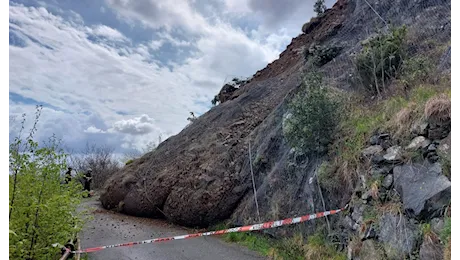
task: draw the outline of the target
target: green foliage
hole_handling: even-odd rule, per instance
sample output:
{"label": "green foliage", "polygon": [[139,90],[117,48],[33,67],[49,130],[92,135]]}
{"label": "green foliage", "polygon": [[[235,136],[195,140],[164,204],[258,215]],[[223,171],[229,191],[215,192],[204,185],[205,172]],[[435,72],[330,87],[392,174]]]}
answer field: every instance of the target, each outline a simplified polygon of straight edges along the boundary
{"label": "green foliage", "polygon": [[268,255],[268,254],[270,250],[273,246],[274,241],[264,236],[253,233],[247,232],[249,233],[229,233],[224,235],[224,239],[228,242],[232,242],[240,244],[245,246],[252,250],[256,251],[264,255]]}
{"label": "green foliage", "polygon": [[423,236],[429,235],[432,231],[430,223],[424,223],[422,224],[421,225],[421,232]]}
{"label": "green foliage", "polygon": [[[300,233],[291,237],[278,240],[270,238],[259,233],[250,232],[244,233],[230,233],[222,235],[224,240],[228,242],[238,243],[258,252],[273,259],[293,259],[297,260],[308,259],[325,259],[342,260],[346,259],[345,254],[337,251],[333,245],[327,241],[326,237],[321,231],[309,236],[307,242]],[[217,226],[216,225],[214,230],[218,230],[228,228],[224,225],[221,224]]]}
{"label": "green foliage", "polygon": [[441,155],[440,158],[442,169],[443,174],[450,180],[451,178],[451,160],[450,156],[446,155]]}
{"label": "green foliage", "polygon": [[339,175],[335,174],[337,167],[329,162],[325,161],[320,166],[318,170],[317,175],[320,186],[330,192],[335,191],[340,188],[340,182]]}
{"label": "green foliage", "polygon": [[319,45],[315,45],[309,49],[305,49],[305,59],[310,62],[315,66],[319,67],[324,65],[332,60],[339,55],[342,49],[341,47],[335,46],[328,46],[324,47]]}
{"label": "green foliage", "polygon": [[403,61],[402,66],[402,74],[401,79],[403,83],[412,86],[416,84],[421,82],[425,82],[432,76],[431,74],[434,69],[433,63],[427,57],[423,56],[417,56],[415,57],[409,58]]}
{"label": "green foliage", "polygon": [[303,88],[293,99],[289,105],[289,114],[283,123],[283,132],[291,146],[304,151],[319,153],[323,153],[327,151],[327,146],[332,142],[334,134],[339,122],[339,102],[323,84],[321,76],[316,73],[310,73],[305,77]]}
{"label": "green foliage", "polygon": [[451,218],[449,217],[447,217],[443,220],[445,220],[443,229],[442,229],[440,237],[441,237],[441,241],[446,245],[451,236]]}
{"label": "green foliage", "polygon": [[327,8],[325,4],[325,0],[317,0],[314,4],[314,10],[317,15],[318,16],[322,15],[326,10]]}
{"label": "green foliage", "polygon": [[363,48],[356,58],[356,70],[359,77],[364,88],[374,94],[380,95],[380,91],[385,90],[385,85],[387,80],[394,77],[403,63],[405,52],[405,39],[407,30],[405,26],[397,28],[392,28],[389,33],[380,32],[374,37],[363,43]]}
{"label": "green foliage", "polygon": [[372,207],[367,207],[365,211],[363,213],[363,220],[364,222],[368,221],[377,222],[378,218],[378,212],[376,208],[371,206]]}
{"label": "green foliage", "polygon": [[[59,147],[59,143],[53,136],[46,145],[41,147],[33,139],[36,122],[28,137],[24,140],[20,135],[10,144],[9,153],[9,165],[10,169],[9,180],[9,259],[53,259],[60,253],[60,248],[51,246],[56,243],[64,244],[76,234],[82,227],[82,220],[76,210],[81,200],[83,194],[81,185],[75,180],[66,185],[61,183],[63,179],[60,173],[66,169],[66,156]],[[37,122],[41,110],[37,109]]]}
{"label": "green foliage", "polygon": [[132,163],[133,161],[133,159],[129,159],[125,164],[126,165],[128,165]]}
{"label": "green foliage", "polygon": [[321,259],[342,260],[347,260],[346,254],[337,251],[327,240],[325,235],[321,231],[316,233],[308,237],[307,243],[304,247],[304,259]]}

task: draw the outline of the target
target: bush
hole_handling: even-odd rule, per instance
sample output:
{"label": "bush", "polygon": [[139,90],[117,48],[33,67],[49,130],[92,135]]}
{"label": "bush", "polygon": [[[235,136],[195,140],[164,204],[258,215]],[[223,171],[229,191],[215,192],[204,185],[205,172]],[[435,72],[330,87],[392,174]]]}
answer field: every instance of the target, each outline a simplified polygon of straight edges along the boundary
{"label": "bush", "polygon": [[403,61],[402,68],[401,66],[402,74],[401,79],[403,83],[409,86],[413,86],[419,83],[426,82],[432,77],[432,73],[435,68],[433,64],[427,57],[423,56],[416,56],[418,57],[409,58]]}
{"label": "bush", "polygon": [[[55,243],[65,244],[69,239],[73,239],[82,226],[82,219],[76,210],[83,195],[81,184],[73,181],[66,185],[61,184],[63,179],[60,173],[66,169],[66,156],[59,147],[59,143],[53,136],[45,146],[41,147],[33,139],[36,123],[27,139],[22,139],[20,135],[10,144],[9,155],[9,259],[54,259],[60,253],[60,248],[51,246]],[[41,110],[37,109],[37,122]]]}
{"label": "bush", "polygon": [[305,49],[305,58],[306,60],[311,62],[314,66],[320,67],[326,64],[332,60],[339,55],[342,49],[342,47],[334,46],[330,46],[324,47],[319,45],[315,45],[309,49]]}
{"label": "bush", "polygon": [[288,109],[289,113],[284,122],[283,127],[284,134],[291,146],[308,152],[323,153],[327,151],[327,147],[332,140],[339,121],[339,114],[338,113],[339,103],[329,90],[323,85],[321,76],[316,73],[309,73],[304,81],[303,88],[293,99],[290,103]]}
{"label": "bush", "polygon": [[363,48],[356,58],[356,71],[360,78],[363,87],[372,93],[380,95],[380,91],[385,90],[385,82],[389,79],[394,77],[404,61],[405,52],[404,45],[406,33],[406,26],[396,28],[392,28],[389,33],[379,33],[374,37],[363,43]]}
{"label": "bush", "polygon": [[340,181],[339,177],[336,173],[337,169],[336,165],[330,163],[326,161],[320,165],[320,166],[317,173],[318,175],[318,181],[321,187],[330,192],[336,191],[341,188],[340,187]]}

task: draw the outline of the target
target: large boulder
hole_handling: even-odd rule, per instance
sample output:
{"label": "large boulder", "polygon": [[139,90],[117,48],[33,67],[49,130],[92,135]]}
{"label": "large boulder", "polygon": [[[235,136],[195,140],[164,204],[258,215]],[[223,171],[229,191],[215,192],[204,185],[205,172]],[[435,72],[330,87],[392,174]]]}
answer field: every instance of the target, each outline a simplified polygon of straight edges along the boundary
{"label": "large boulder", "polygon": [[409,164],[400,166],[396,166],[393,170],[394,178],[394,185],[396,189],[401,195],[405,210],[410,216],[427,217],[433,217],[439,214],[443,207],[449,203],[450,199],[450,190],[451,184],[447,177],[442,174],[442,167],[438,164],[430,164],[426,162],[423,164]]}
{"label": "large boulder", "polygon": [[415,249],[419,235],[419,230],[417,225],[402,215],[395,215],[390,213],[386,213],[379,219],[379,224],[380,230],[378,236],[379,241],[382,243],[388,259],[405,259],[405,256],[409,255]]}

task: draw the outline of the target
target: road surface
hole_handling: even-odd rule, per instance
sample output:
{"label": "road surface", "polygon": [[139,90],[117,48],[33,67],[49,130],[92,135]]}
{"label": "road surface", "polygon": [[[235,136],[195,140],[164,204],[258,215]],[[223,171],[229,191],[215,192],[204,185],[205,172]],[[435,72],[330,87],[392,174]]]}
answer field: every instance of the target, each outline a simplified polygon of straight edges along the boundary
{"label": "road surface", "polygon": [[[229,244],[216,237],[201,237],[184,240],[168,241],[159,243],[136,245],[128,247],[111,248],[96,252],[88,253],[88,259],[93,260],[107,260],[111,259],[130,260],[192,260],[196,259],[205,260],[225,260],[244,259],[251,260],[266,259],[258,254],[236,244]],[[103,209],[97,199],[95,198],[84,201],[83,206],[88,209],[89,213],[92,217],[87,223],[80,234],[81,249],[92,247],[122,243],[143,240],[160,237],[166,237],[186,234],[195,232],[194,230],[186,229],[169,224],[164,221],[151,219],[141,218],[120,214]]]}

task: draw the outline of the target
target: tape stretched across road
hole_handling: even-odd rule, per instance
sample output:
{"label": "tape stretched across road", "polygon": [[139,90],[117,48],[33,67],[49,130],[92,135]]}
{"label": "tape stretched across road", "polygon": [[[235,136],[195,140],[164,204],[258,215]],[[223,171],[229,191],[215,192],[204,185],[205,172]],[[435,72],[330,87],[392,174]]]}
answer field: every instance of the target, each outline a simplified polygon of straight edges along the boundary
{"label": "tape stretched across road", "polygon": [[283,220],[272,221],[263,223],[227,229],[222,230],[191,234],[175,236],[171,237],[160,238],[156,238],[147,240],[132,242],[117,244],[96,247],[84,249],[82,250],[72,251],[72,253],[87,253],[94,252],[110,248],[130,246],[144,244],[162,242],[166,241],[186,239],[200,237],[204,236],[219,235],[229,233],[240,232],[244,232],[267,229],[304,222],[314,219],[324,217],[330,215],[336,214],[346,209],[348,205],[343,208],[335,210],[326,211],[313,214],[306,215],[299,217],[283,219]]}

